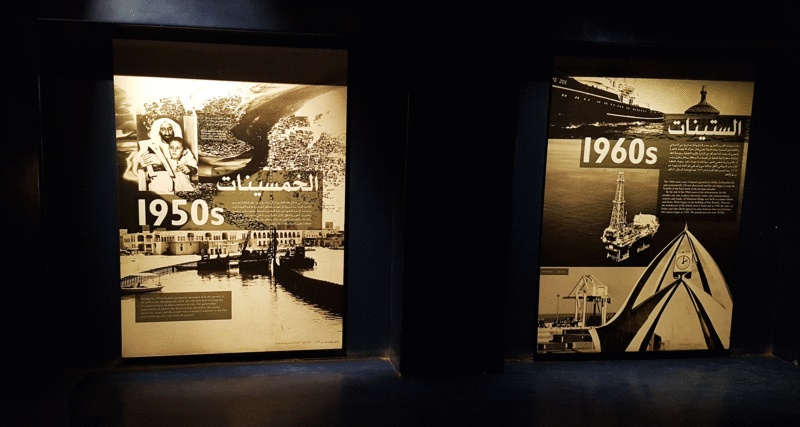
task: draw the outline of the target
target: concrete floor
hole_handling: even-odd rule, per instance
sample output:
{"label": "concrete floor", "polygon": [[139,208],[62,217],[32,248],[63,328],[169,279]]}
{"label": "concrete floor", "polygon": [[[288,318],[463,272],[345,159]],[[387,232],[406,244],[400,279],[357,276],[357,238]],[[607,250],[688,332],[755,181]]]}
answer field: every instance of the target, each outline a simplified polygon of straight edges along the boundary
{"label": "concrete floor", "polygon": [[378,359],[325,361],[113,368],[82,371],[68,370],[57,387],[39,396],[10,399],[3,403],[3,425],[38,426],[299,426],[442,426],[447,425],[540,426],[687,426],[796,425],[800,417],[800,368],[779,359],[755,356],[715,358],[619,361],[545,362],[507,362],[505,375],[464,378],[399,378],[388,361]]}

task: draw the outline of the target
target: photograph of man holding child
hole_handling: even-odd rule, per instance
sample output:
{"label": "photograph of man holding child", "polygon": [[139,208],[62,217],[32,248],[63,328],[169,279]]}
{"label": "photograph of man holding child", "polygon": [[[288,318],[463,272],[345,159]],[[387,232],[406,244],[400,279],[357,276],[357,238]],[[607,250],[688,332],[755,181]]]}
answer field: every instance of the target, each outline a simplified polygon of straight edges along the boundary
{"label": "photograph of man holding child", "polygon": [[169,118],[160,118],[153,121],[150,130],[149,139],[139,141],[139,149],[133,167],[139,178],[139,191],[150,191],[161,194],[171,194],[182,191],[193,191],[191,176],[196,176],[198,170],[196,158],[192,151],[188,142],[183,139],[183,133],[179,123]]}

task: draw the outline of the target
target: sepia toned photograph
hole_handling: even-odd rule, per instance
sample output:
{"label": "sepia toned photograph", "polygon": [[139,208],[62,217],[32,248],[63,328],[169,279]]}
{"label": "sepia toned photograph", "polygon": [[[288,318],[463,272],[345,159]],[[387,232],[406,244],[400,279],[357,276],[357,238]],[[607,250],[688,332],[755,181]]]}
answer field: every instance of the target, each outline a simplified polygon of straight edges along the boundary
{"label": "sepia toned photograph", "polygon": [[120,209],[120,254],[123,357],[142,357],[282,351],[333,350],[343,349],[345,218],[346,120],[347,88],[343,86],[185,79],[116,75],[114,81],[117,133],[116,137]]}
{"label": "sepia toned photograph", "polygon": [[537,352],[541,354],[637,352],[683,350],[723,350],[728,348],[733,294],[729,278],[734,276],[738,251],[739,219],[748,145],[754,83],[745,81],[688,80],[561,75],[552,78],[540,256],[540,300],[538,321]]}
{"label": "sepia toned photograph", "polygon": [[732,296],[724,276],[711,255],[686,226],[645,268],[591,267],[543,269],[541,279],[537,351],[544,353],[575,352],[624,352],[686,350],[723,350],[728,348],[732,315]]}

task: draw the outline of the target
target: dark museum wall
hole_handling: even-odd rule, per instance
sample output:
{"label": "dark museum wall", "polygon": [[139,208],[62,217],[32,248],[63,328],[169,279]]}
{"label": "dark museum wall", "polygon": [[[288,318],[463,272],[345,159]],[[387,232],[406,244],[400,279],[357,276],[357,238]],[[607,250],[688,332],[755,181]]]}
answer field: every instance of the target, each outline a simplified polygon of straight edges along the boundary
{"label": "dark museum wall", "polygon": [[[797,146],[792,133],[796,115],[799,35],[790,16],[764,6],[655,12],[581,11],[556,5],[542,6],[530,12],[496,6],[488,10],[433,8],[422,2],[402,2],[390,9],[375,2],[172,1],[62,1],[42,0],[6,17],[11,77],[8,81],[7,132],[2,168],[11,200],[4,211],[15,268],[24,272],[12,290],[12,306],[20,305],[8,334],[14,364],[35,370],[43,382],[53,381],[66,366],[110,363],[119,357],[119,306],[116,285],[116,197],[113,149],[97,143],[113,131],[110,39],[124,24],[131,35],[231,41],[253,40],[281,45],[348,47],[350,54],[349,114],[348,311],[345,327],[347,356],[390,356],[402,371],[412,373],[464,373],[501,372],[504,358],[530,358],[534,351],[538,247],[548,88],[553,56],[565,54],[626,56],[757,63],[752,132],[743,203],[738,276],[730,280],[735,302],[731,353],[771,353],[788,360],[799,358],[798,286],[791,279],[798,253]],[[230,30],[209,33],[199,29]]]}

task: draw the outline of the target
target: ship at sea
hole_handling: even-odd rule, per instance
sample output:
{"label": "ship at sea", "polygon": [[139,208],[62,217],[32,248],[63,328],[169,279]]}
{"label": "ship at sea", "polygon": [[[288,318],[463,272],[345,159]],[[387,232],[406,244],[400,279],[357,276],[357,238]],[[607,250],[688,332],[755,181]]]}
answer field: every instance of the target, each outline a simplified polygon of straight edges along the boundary
{"label": "ship at sea", "polygon": [[551,107],[551,123],[571,124],[590,123],[625,122],[654,122],[663,121],[665,117],[664,113],[651,109],[646,105],[636,102],[636,91],[634,87],[622,81],[598,77],[574,77],[558,76],[552,78]]}
{"label": "ship at sea", "polygon": [[645,240],[658,232],[659,224],[658,218],[654,215],[642,213],[635,215],[633,222],[627,223],[624,194],[624,171],[619,171],[610,224],[603,232],[601,239],[607,251],[607,257],[619,262],[629,258],[631,249],[638,243],[637,252],[647,249],[650,244]]}

